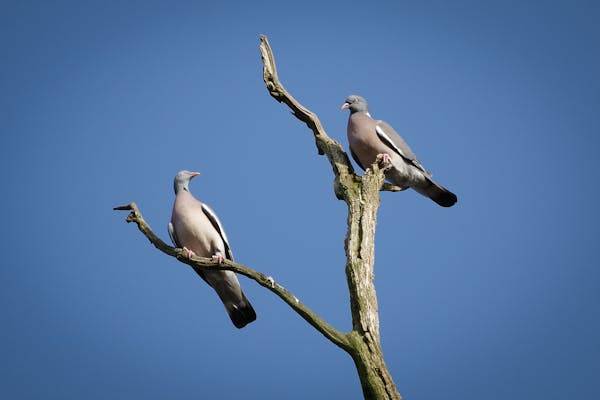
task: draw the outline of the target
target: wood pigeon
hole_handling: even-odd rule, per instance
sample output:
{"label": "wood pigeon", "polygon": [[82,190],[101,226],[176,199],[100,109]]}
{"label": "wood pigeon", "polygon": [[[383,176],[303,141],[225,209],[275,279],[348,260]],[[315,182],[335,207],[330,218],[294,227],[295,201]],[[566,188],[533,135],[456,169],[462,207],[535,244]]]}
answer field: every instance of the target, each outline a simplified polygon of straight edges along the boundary
{"label": "wood pigeon", "polygon": [[383,121],[373,119],[368,111],[368,104],[363,97],[356,95],[348,96],[340,109],[350,109],[350,114],[347,129],[350,150],[353,158],[360,167],[364,170],[377,161],[381,161],[385,164],[391,163],[391,167],[385,173],[386,178],[395,185],[405,189],[409,187],[444,207],[452,207],[457,201],[457,196],[431,179],[432,175],[423,167],[407,144],[390,125]]}
{"label": "wood pigeon", "polygon": [[[190,193],[189,186],[190,180],[200,173],[183,170],[176,175],[174,181],[174,188],[176,196],[173,207],[171,221],[168,226],[169,234],[175,246],[183,248],[187,258],[195,255],[210,258],[220,263],[225,259],[233,261],[233,254],[226,235],[221,223],[213,210],[198,200]],[[241,328],[256,319],[256,313],[241,289],[236,273],[229,271],[210,271],[195,269],[196,273],[214,289],[223,303],[233,323],[237,328]]]}

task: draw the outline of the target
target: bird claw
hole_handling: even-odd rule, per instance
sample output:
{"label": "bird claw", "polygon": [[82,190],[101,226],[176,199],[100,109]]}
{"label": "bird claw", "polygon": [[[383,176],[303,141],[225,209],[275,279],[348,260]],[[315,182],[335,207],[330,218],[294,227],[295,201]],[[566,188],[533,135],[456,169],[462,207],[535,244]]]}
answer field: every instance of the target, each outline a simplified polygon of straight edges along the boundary
{"label": "bird claw", "polygon": [[272,288],[274,288],[275,284],[275,283],[274,279],[270,276],[269,276],[266,278]]}
{"label": "bird claw", "polygon": [[188,259],[192,259],[191,258],[196,256],[196,254],[191,250],[186,247],[184,247],[182,248],[184,257]]}
{"label": "bird claw", "polygon": [[224,260],[224,256],[220,253],[214,254],[211,258],[213,262],[217,262],[218,264],[222,264]]}
{"label": "bird claw", "polygon": [[389,154],[385,153],[382,153],[377,155],[376,160],[379,165],[382,169],[387,169],[391,167],[392,165],[391,158]]}

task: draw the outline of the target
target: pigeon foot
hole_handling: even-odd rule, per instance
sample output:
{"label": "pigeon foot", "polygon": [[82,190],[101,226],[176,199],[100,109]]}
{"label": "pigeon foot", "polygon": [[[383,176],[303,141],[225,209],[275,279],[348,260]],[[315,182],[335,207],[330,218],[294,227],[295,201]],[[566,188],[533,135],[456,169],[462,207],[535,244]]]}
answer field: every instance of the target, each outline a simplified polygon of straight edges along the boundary
{"label": "pigeon foot", "polygon": [[183,247],[183,252],[185,257],[189,259],[196,256],[196,254],[191,250],[186,247]]}
{"label": "pigeon foot", "polygon": [[377,155],[376,160],[380,167],[384,169],[391,167],[391,157],[386,153],[382,153]]}
{"label": "pigeon foot", "polygon": [[211,258],[213,262],[217,262],[218,264],[222,264],[224,260],[224,256],[220,253],[216,253],[216,254],[211,257]]}

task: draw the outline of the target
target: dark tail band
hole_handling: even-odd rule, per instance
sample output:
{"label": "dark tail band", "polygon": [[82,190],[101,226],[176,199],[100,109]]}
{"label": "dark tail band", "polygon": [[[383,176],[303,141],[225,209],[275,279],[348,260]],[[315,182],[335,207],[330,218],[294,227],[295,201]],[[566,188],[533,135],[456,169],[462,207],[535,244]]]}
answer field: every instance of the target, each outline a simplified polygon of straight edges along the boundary
{"label": "dark tail band", "polygon": [[447,189],[431,180],[430,179],[430,184],[426,188],[420,189],[422,188],[416,189],[417,191],[427,197],[428,197],[439,205],[443,207],[450,207],[457,203],[457,196],[451,192]]}
{"label": "dark tail band", "polygon": [[227,308],[228,313],[233,324],[239,329],[256,320],[257,316],[252,306],[245,296],[244,297],[243,301],[236,305],[232,305]]}

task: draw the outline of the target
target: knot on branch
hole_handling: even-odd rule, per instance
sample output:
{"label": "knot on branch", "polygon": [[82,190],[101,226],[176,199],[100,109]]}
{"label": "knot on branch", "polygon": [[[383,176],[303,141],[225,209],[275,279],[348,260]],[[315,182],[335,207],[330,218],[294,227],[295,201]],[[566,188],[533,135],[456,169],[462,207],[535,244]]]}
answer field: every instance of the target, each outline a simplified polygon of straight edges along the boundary
{"label": "knot on branch", "polygon": [[269,80],[266,85],[268,90],[272,96],[277,97],[279,97],[279,93],[276,89],[275,85],[271,82]]}

